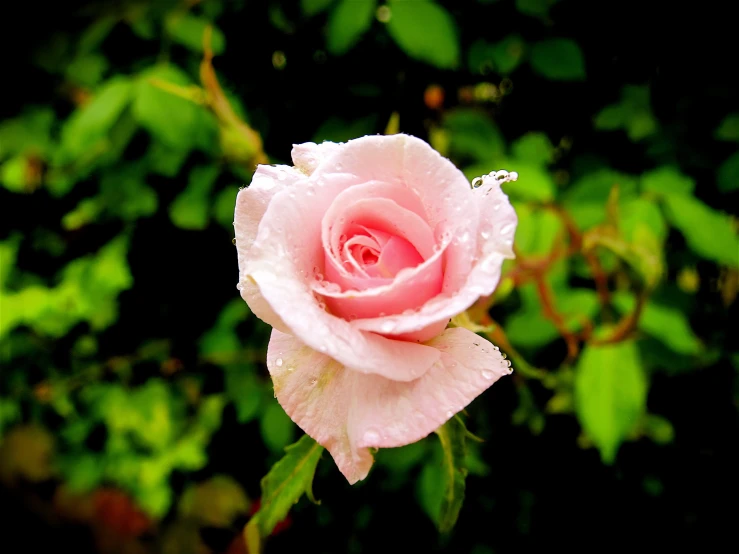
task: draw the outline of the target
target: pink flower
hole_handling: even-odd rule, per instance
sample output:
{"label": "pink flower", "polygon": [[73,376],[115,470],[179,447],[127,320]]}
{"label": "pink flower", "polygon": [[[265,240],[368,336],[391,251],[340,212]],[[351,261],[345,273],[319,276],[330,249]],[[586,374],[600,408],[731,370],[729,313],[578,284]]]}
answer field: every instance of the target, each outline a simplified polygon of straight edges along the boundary
{"label": "pink flower", "polygon": [[350,484],[366,477],[373,462],[369,447],[399,447],[422,439],[453,416],[510,369],[497,347],[465,328],[445,328],[452,318],[495,289],[504,259],[513,257],[512,244],[517,218],[496,177],[488,177],[474,190],[461,172],[422,140],[405,135],[363,137],[344,144],[296,144],[291,154],[296,167],[259,165],[250,186],[238,194],[235,217],[241,295],[256,315],[273,327],[266,360],[278,401],[294,421],[316,441],[327,448]]}

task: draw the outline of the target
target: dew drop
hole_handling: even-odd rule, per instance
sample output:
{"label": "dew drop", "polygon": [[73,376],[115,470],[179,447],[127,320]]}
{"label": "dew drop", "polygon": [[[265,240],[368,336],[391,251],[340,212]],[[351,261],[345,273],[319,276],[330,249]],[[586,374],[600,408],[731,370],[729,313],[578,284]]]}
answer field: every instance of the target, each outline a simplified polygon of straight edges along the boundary
{"label": "dew drop", "polygon": [[281,367],[283,364],[283,360],[281,358],[277,358],[275,362],[278,367]]}
{"label": "dew drop", "polygon": [[494,349],[492,350],[499,351],[499,347],[498,347],[494,345],[493,348]]}
{"label": "dew drop", "polygon": [[392,332],[395,327],[395,323],[394,323],[390,321],[386,321],[388,322],[384,322],[381,326],[381,331],[384,333],[388,333]]}
{"label": "dew drop", "polygon": [[487,380],[489,380],[493,379],[495,375],[493,372],[486,370],[485,369],[482,373],[483,378]]}
{"label": "dew drop", "polygon": [[448,410],[445,415],[446,415],[447,419],[451,418],[454,414],[455,413],[451,410]]}
{"label": "dew drop", "polygon": [[482,231],[481,233],[481,237],[484,239],[488,239],[490,237],[490,233],[486,231]]}
{"label": "dew drop", "polygon": [[459,242],[462,243],[466,243],[469,239],[469,234],[468,232],[464,232],[459,238]]}
{"label": "dew drop", "polygon": [[319,350],[324,353],[328,350],[327,349],[326,346],[323,345],[319,347]]}
{"label": "dew drop", "polygon": [[316,377],[314,377],[310,379],[309,384],[310,386],[314,386],[317,384],[318,380]]}
{"label": "dew drop", "polygon": [[236,245],[236,240],[235,236],[232,240],[232,244],[235,245]]}
{"label": "dew drop", "polygon": [[506,224],[500,229],[500,233],[504,235],[508,234],[512,231],[514,226],[511,224]]}
{"label": "dew drop", "polygon": [[480,344],[476,342],[472,344],[476,347],[480,346]]}
{"label": "dew drop", "polygon": [[241,290],[242,289],[242,285],[241,283],[237,283],[236,288],[237,290]]}
{"label": "dew drop", "polygon": [[505,359],[507,358],[507,354],[505,353],[501,353],[502,358]]}
{"label": "dew drop", "polygon": [[472,188],[477,188],[482,185],[483,181],[482,177],[477,177],[473,179],[471,184],[472,186]]}
{"label": "dew drop", "polygon": [[295,368],[292,366],[288,366],[286,369],[286,371],[290,372],[294,371]]}

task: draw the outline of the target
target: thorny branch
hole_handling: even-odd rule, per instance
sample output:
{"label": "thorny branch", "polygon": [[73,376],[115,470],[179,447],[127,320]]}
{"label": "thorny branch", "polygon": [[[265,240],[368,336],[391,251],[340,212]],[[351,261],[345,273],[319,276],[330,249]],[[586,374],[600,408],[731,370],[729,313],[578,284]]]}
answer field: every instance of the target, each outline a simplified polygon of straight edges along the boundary
{"label": "thorny branch", "polygon": [[[502,279],[510,279],[515,287],[532,281],[542,306],[542,314],[551,321],[566,344],[568,353],[566,361],[571,362],[579,355],[581,343],[591,338],[594,325],[588,318],[583,317],[580,331],[571,331],[568,327],[566,319],[557,309],[553,293],[546,277],[551,268],[560,261],[576,256],[581,256],[587,264],[592,274],[597,295],[606,321],[610,319],[611,294],[608,285],[608,276],[593,249],[584,248],[582,234],[571,217],[562,207],[550,204],[545,206],[559,216],[564,226],[566,236],[563,241],[557,240],[555,248],[547,255],[542,257],[526,256],[516,250],[516,264]],[[609,344],[628,339],[637,326],[644,305],[648,297],[648,288],[638,296],[636,308],[617,322],[610,336],[593,340],[592,344]],[[497,325],[495,330],[485,334],[517,359],[517,365],[522,369],[521,373],[527,376],[540,379],[544,374],[543,370],[532,368],[511,345],[501,328]],[[483,325],[493,323],[488,312],[494,301],[494,296],[480,299],[474,310],[479,316]]]}

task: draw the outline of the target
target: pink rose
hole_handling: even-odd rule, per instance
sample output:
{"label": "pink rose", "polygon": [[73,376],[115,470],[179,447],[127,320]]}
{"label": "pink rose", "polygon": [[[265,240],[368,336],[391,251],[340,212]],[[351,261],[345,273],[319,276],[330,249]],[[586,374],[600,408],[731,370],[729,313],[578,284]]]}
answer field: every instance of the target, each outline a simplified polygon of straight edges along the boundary
{"label": "pink rose", "polygon": [[238,194],[235,212],[235,228],[242,296],[256,315],[273,327],[266,360],[278,402],[304,431],[329,450],[341,472],[351,484],[366,477],[373,462],[369,447],[399,447],[422,439],[462,409],[500,377],[510,373],[509,364],[491,343],[465,328],[446,328],[451,318],[469,308],[479,297],[491,294],[498,283],[503,260],[513,257],[512,244],[517,218],[496,177],[486,177],[475,190],[459,170],[422,140],[405,135],[363,137],[344,144],[296,144],[291,154],[296,167],[259,165],[250,186]]}

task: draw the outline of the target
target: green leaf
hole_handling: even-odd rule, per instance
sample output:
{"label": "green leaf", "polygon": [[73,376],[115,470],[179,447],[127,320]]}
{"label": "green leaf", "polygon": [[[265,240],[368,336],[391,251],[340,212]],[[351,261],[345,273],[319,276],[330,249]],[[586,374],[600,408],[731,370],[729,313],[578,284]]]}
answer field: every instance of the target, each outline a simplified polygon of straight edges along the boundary
{"label": "green leaf", "polygon": [[326,10],[335,0],[301,0],[300,3],[303,14],[309,17],[313,16],[321,12]]}
{"label": "green leaf", "polygon": [[624,237],[628,242],[635,243],[643,236],[642,228],[646,228],[657,238],[660,243],[664,243],[665,239],[667,238],[668,228],[661,210],[656,202],[639,197],[637,198],[631,198],[623,202],[619,210],[619,227]]}
{"label": "green leaf", "polygon": [[491,44],[481,40],[476,41],[470,48],[468,56],[468,63],[470,71],[474,73],[484,74],[488,69],[493,70],[499,74],[506,75],[514,71],[526,57],[526,43],[518,34],[512,34],[495,44]]}
{"label": "green leaf", "polygon": [[0,242],[0,290],[4,289],[8,278],[15,264],[19,245],[20,244],[21,236],[17,234],[14,234],[7,240]]}
{"label": "green leaf", "polygon": [[178,173],[186,160],[189,152],[185,149],[173,148],[160,142],[157,140],[153,140],[148,149],[146,155],[146,162],[151,172],[168,177],[175,177]]}
{"label": "green leaf", "polygon": [[225,38],[222,32],[209,21],[204,18],[193,15],[189,13],[173,12],[165,18],[165,30],[172,40],[194,52],[203,53],[203,45],[204,35],[206,27],[211,26],[212,30],[211,39],[211,47],[213,54],[218,55],[224,52],[225,44]]}
{"label": "green leaf", "polygon": [[739,112],[727,115],[716,130],[715,133],[715,137],[720,140],[739,142]]}
{"label": "green leaf", "polygon": [[613,462],[620,445],[645,412],[648,382],[643,369],[636,345],[632,340],[608,345],[587,345],[575,370],[574,383],[576,413],[585,431],[599,450],[603,461],[608,464]]}
{"label": "green leaf", "polygon": [[511,158],[507,159],[499,159],[499,165],[510,171],[516,171],[519,176],[517,181],[505,185],[505,192],[513,199],[527,200],[545,203],[550,202],[554,199],[556,192],[556,186],[550,173],[540,165],[525,162],[516,158]]}
{"label": "green leaf", "polygon": [[493,68],[500,74],[507,75],[514,71],[524,59],[526,52],[526,44],[522,38],[518,35],[513,34],[508,36],[499,42],[495,44],[491,53],[492,54]]}
{"label": "green leaf", "polygon": [[558,0],[516,0],[515,4],[516,8],[520,13],[544,20],[548,20],[550,7]]}
{"label": "green leaf", "polygon": [[579,228],[584,230],[588,229],[605,221],[606,213],[604,206],[608,199],[612,188],[617,185],[619,190],[619,202],[627,202],[636,195],[637,187],[637,179],[630,175],[617,172],[607,168],[603,168],[586,174],[572,183],[563,195],[563,204]]}
{"label": "green leaf", "polygon": [[178,504],[178,513],[185,518],[193,518],[203,525],[212,527],[223,528],[229,527],[236,517],[247,512],[250,504],[249,500],[238,482],[228,475],[215,475],[206,481],[195,485],[189,485],[183,493]]}
{"label": "green leaf", "polygon": [[717,174],[717,182],[719,190],[723,192],[728,192],[736,190],[739,186],[739,152],[736,152],[721,164],[718,169]]}
{"label": "green leaf", "polygon": [[681,231],[689,247],[697,254],[718,263],[734,267],[739,266],[739,240],[730,217],[722,212],[713,209],[692,196],[682,195],[671,195],[664,198],[666,205],[668,218],[673,225]]}
{"label": "green leaf", "polygon": [[534,71],[551,80],[584,80],[586,75],[584,58],[578,45],[570,39],[558,38],[537,42],[531,47],[530,62]]}
{"label": "green leaf", "polygon": [[136,87],[133,108],[133,113],[138,123],[146,129],[167,148],[188,151],[196,147],[207,152],[212,152],[217,142],[217,125],[213,115],[202,106],[158,87],[151,81],[158,81],[183,87],[192,85],[191,79],[180,69],[171,65],[161,65],[148,69],[140,74]]}
{"label": "green leaf", "polygon": [[653,414],[647,414],[645,421],[645,434],[652,440],[658,444],[670,444],[674,439],[674,429],[670,421],[663,417]]}
{"label": "green leaf", "polygon": [[56,164],[63,165],[73,162],[84,155],[103,150],[109,146],[105,144],[108,134],[131,100],[133,85],[129,79],[122,77],[114,77],[105,83],[102,87],[88,103],[74,112],[65,122],[62,128],[60,146],[55,158]]}
{"label": "green leaf", "polygon": [[226,187],[217,193],[213,206],[213,217],[217,222],[230,231],[233,229],[234,214],[236,198],[239,191],[238,187],[234,185]]}
{"label": "green leaf", "polygon": [[642,190],[660,195],[679,194],[690,194],[694,191],[695,183],[693,179],[682,174],[677,168],[669,166],[664,166],[645,173],[641,176],[641,182]]}
{"label": "green leaf", "polygon": [[631,141],[639,141],[653,134],[658,129],[658,124],[652,113],[650,101],[650,92],[648,86],[625,85],[622,90],[620,102],[607,106],[596,115],[594,122],[596,129],[607,130],[625,129]]}
{"label": "green leaf", "polygon": [[18,155],[11,158],[0,164],[0,184],[10,191],[16,193],[23,193],[32,191],[32,186],[28,179],[29,169],[29,161],[27,157],[22,155]]}
{"label": "green leaf", "polygon": [[19,155],[30,154],[45,157],[49,154],[52,147],[51,131],[55,118],[53,110],[48,107],[35,107],[28,109],[22,116],[0,122],[0,160],[12,155]]}
{"label": "green leaf", "polygon": [[[450,154],[454,157],[467,157],[481,163],[499,163],[498,158],[503,155],[505,148],[504,140],[498,128],[485,113],[474,109],[459,108],[450,111],[444,116],[443,126],[449,133],[449,146]],[[486,166],[485,174],[498,168]]]}
{"label": "green leaf", "polygon": [[544,317],[540,310],[533,310],[523,309],[511,315],[506,321],[505,329],[507,337],[516,347],[525,348],[539,348],[556,340],[559,334],[556,328],[552,322]]}
{"label": "green leaf", "polygon": [[351,49],[371,26],[376,8],[376,0],[340,0],[337,6],[333,8],[328,21],[327,36],[327,50],[335,55],[340,55]]}
{"label": "green leaf", "polygon": [[391,17],[387,24],[388,32],[402,50],[412,58],[428,63],[442,69],[450,69],[455,67],[459,64],[460,52],[458,33],[454,20],[445,8],[431,1],[394,0],[389,3],[391,10]]}
{"label": "green leaf", "polygon": [[[683,312],[676,308],[648,301],[643,308],[638,323],[638,328],[653,337],[659,340],[675,352],[686,356],[695,355],[702,351],[702,345],[691,329],[688,318]],[[613,295],[613,304],[623,313],[630,313],[634,310],[636,302],[632,295],[621,293]]]}
{"label": "green leaf", "polygon": [[274,402],[270,402],[262,415],[260,422],[260,428],[263,441],[269,449],[275,452],[279,452],[282,450],[294,440],[296,426],[280,405]]}
{"label": "green leaf", "polygon": [[107,59],[99,53],[90,53],[75,57],[66,69],[66,77],[71,81],[80,85],[89,87],[98,84],[107,70],[109,65]]}
{"label": "green leaf", "polygon": [[191,171],[186,189],[175,198],[169,209],[170,218],[175,225],[184,229],[201,230],[207,227],[210,207],[209,198],[211,190],[219,173],[219,168],[215,166],[198,166]]}
{"label": "green leaf", "polygon": [[546,134],[539,132],[529,132],[518,139],[512,144],[511,149],[512,155],[516,158],[532,164],[545,166],[551,163],[554,157],[554,148]]}
{"label": "green leaf", "polygon": [[526,204],[517,202],[513,204],[519,219],[515,237],[515,245],[521,253],[527,255],[545,255],[551,252],[559,240],[563,237],[564,227],[561,218],[550,210],[534,208]]}
{"label": "green leaf", "polygon": [[415,2],[411,0],[395,0],[390,3],[391,15],[387,25],[387,29],[391,36],[402,50],[412,58],[428,63],[442,69],[451,69],[459,65],[460,48],[457,33],[457,28],[452,17],[447,10],[433,2]]}
{"label": "green leaf", "polygon": [[132,221],[142,217],[152,216],[156,211],[158,206],[158,198],[156,192],[145,183],[145,177],[140,169],[134,166],[128,166],[127,168],[105,172],[100,181],[100,195],[109,211],[126,221]]}
{"label": "green leaf", "polygon": [[242,364],[235,364],[225,368],[225,389],[229,400],[233,403],[236,410],[237,421],[242,424],[250,421],[257,416],[262,400],[264,387],[254,374],[253,368]]}
{"label": "green leaf", "polygon": [[[248,540],[256,535],[257,543],[260,536],[265,537],[269,535],[277,524],[285,518],[290,509],[300,498],[305,493],[313,501],[312,482],[317,465],[324,448],[307,435],[303,435],[297,442],[285,449],[286,455],[275,464],[261,482],[261,489],[262,493],[260,509],[249,522],[246,532]],[[253,542],[251,542],[249,552],[259,552],[252,549]]]}
{"label": "green leaf", "polygon": [[444,488],[438,522],[439,531],[444,534],[451,531],[456,523],[464,500],[465,492],[465,481],[468,471],[465,464],[466,454],[465,444],[467,433],[466,427],[459,417],[454,416],[436,431],[443,448],[443,476]]}
{"label": "green leaf", "polygon": [[78,52],[84,53],[88,53],[100,48],[101,45],[118,22],[118,18],[111,16],[105,16],[96,20],[83,32],[77,45]]}

